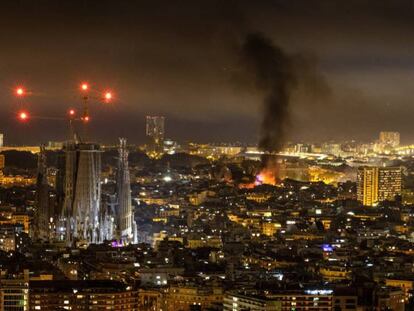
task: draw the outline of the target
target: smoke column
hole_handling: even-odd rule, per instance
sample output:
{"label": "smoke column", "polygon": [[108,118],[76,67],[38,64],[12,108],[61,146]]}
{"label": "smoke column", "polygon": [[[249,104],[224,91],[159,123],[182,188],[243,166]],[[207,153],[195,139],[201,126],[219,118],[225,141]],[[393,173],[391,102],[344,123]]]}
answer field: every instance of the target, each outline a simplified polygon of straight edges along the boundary
{"label": "smoke column", "polygon": [[263,116],[261,126],[259,146],[260,149],[267,152],[278,152],[282,147],[286,135],[285,131],[289,121],[289,108],[291,93],[297,84],[297,80],[292,59],[280,48],[272,44],[272,42],[261,33],[251,33],[246,36],[241,48],[242,58],[241,56],[242,64],[248,73],[253,73],[253,79],[254,85],[259,91],[263,93]]}
{"label": "smoke column", "polygon": [[240,48],[242,70],[246,75],[248,81],[263,98],[262,107],[262,120],[260,132],[259,149],[266,152],[262,159],[262,165],[266,168],[275,168],[276,164],[275,158],[267,153],[275,153],[281,150],[285,141],[290,121],[290,109],[293,93],[302,95],[302,99],[310,103],[323,99],[326,103],[326,96],[330,94],[330,88],[322,76],[318,71],[314,61],[309,55],[293,54],[288,54],[281,48],[276,45],[262,33],[250,33],[245,36]]}

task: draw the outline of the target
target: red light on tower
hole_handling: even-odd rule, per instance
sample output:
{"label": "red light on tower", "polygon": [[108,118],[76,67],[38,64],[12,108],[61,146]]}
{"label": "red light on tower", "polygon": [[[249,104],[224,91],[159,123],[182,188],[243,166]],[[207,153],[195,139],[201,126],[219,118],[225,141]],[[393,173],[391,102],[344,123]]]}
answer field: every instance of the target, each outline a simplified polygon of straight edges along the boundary
{"label": "red light on tower", "polygon": [[82,91],[86,91],[90,88],[89,87],[87,83],[82,83],[81,85],[81,89]]}
{"label": "red light on tower", "polygon": [[29,118],[29,114],[25,111],[20,111],[22,112],[19,112],[18,116],[19,120],[23,122],[27,120]]}
{"label": "red light on tower", "polygon": [[112,98],[113,97],[111,92],[110,91],[106,91],[108,92],[105,92],[104,97],[106,101],[110,101]]}
{"label": "red light on tower", "polygon": [[89,116],[85,116],[83,119],[83,120],[85,123],[90,121],[90,117]]}
{"label": "red light on tower", "polygon": [[23,96],[25,95],[25,91],[23,87],[17,87],[17,88],[15,92],[16,95],[19,96]]}
{"label": "red light on tower", "polygon": [[77,112],[73,109],[70,109],[68,112],[69,116],[73,117],[76,113]]}

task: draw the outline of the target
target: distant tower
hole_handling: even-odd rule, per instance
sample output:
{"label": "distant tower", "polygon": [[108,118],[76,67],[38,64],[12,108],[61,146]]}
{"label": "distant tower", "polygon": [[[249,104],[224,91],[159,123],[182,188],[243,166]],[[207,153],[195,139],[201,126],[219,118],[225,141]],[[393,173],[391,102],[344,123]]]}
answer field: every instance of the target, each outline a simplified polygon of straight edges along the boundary
{"label": "distant tower", "polygon": [[150,152],[157,154],[162,154],[163,150],[165,129],[164,128],[165,118],[162,116],[146,116],[146,135],[149,141],[150,148]]}
{"label": "distant tower", "polygon": [[33,238],[45,241],[49,240],[51,231],[50,224],[50,218],[53,217],[53,213],[51,211],[49,201],[49,187],[47,179],[47,169],[45,149],[44,145],[40,145],[40,152],[38,158],[38,170],[37,174],[36,195],[36,209],[34,217],[34,223]]}
{"label": "distant tower", "polygon": [[121,241],[127,243],[136,242],[136,225],[134,219],[134,214],[132,210],[131,198],[130,177],[128,162],[128,151],[126,145],[126,138],[120,138],[119,153],[116,186],[116,199],[117,203],[116,214],[116,235]]}
{"label": "distant tower", "polygon": [[99,144],[68,142],[65,149],[64,199],[61,226],[60,230],[65,231],[65,239],[68,244],[72,244],[77,241],[82,244],[96,243],[100,242],[100,231],[99,221],[100,213],[101,191],[100,176],[101,178],[101,153]]}

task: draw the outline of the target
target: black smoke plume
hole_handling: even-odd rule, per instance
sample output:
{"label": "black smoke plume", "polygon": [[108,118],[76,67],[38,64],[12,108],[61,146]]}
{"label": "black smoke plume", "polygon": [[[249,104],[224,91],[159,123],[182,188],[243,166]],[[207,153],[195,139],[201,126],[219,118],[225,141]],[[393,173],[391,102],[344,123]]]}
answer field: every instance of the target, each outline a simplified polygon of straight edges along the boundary
{"label": "black smoke plume", "polygon": [[[253,83],[253,87],[263,96],[262,119],[260,134],[259,148],[267,153],[272,153],[279,152],[282,148],[285,142],[290,121],[290,112],[292,97],[295,91],[302,92],[307,101],[312,101],[329,93],[329,88],[321,75],[317,72],[317,68],[311,58],[303,55],[290,55],[281,48],[275,45],[271,40],[261,33],[252,33],[247,34],[241,46],[241,62],[243,70],[247,75],[247,79]],[[266,155],[262,160],[264,166],[267,166],[271,157]]]}
{"label": "black smoke plume", "polygon": [[274,45],[270,40],[260,33],[252,33],[247,35],[241,48],[242,56],[242,61],[245,66],[247,71],[253,73],[254,83],[256,88],[263,93],[263,117],[261,127],[261,135],[259,143],[259,148],[264,151],[271,152],[276,152],[280,150],[284,141],[286,128],[288,124],[289,116],[289,106],[292,89],[296,86],[297,80],[290,57],[280,48]]}

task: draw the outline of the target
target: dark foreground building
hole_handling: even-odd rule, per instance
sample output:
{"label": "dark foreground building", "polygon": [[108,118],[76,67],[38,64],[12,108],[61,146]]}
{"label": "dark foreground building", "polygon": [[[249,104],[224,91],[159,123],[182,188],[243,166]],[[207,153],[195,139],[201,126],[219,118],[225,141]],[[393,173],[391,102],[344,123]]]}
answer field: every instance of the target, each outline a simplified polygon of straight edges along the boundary
{"label": "dark foreground building", "polygon": [[138,296],[137,291],[133,290],[129,287],[120,282],[112,281],[73,281],[65,280],[63,281],[31,281],[29,287],[29,310],[46,310],[50,311],[55,310],[120,310],[133,311],[138,310]]}

